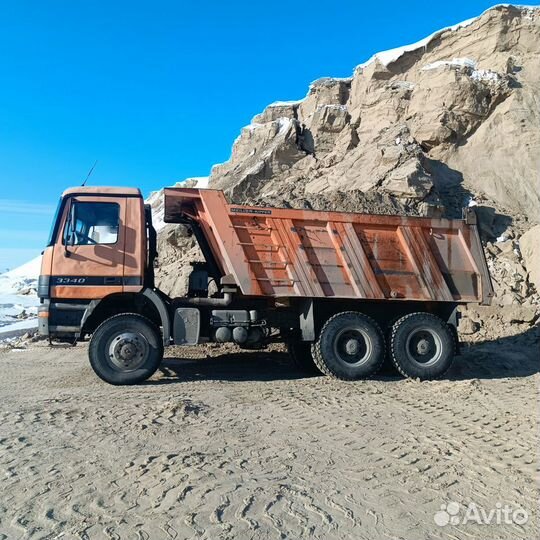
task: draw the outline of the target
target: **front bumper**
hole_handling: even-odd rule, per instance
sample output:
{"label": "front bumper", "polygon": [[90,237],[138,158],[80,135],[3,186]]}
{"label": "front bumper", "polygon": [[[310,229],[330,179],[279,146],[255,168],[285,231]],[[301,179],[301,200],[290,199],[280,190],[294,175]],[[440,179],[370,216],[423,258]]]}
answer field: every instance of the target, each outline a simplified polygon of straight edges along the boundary
{"label": "front bumper", "polygon": [[67,301],[61,302],[41,298],[41,304],[38,309],[38,329],[39,335],[54,338],[78,338],[81,333],[81,324],[84,313],[87,308],[87,304],[76,303]]}

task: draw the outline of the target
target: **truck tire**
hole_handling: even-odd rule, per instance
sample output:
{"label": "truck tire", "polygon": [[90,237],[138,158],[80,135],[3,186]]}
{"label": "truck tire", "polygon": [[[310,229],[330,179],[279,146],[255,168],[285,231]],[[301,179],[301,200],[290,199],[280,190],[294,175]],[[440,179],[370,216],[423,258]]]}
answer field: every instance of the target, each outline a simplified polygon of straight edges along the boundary
{"label": "truck tire", "polygon": [[453,361],[455,353],[455,338],[448,324],[438,317],[429,313],[420,312],[407,315],[399,319],[393,326],[390,341],[390,348],[393,362],[397,370],[404,376],[424,380],[432,380],[442,377],[449,369]]}
{"label": "truck tire", "polygon": [[383,334],[376,322],[362,313],[350,311],[337,314],[328,319],[321,331],[317,340],[312,346],[312,353],[315,364],[325,375],[344,380],[355,380],[369,377],[376,373],[384,362],[385,352],[385,342]]}
{"label": "truck tire", "polygon": [[394,376],[400,376],[393,362],[391,350],[389,346],[393,325],[402,317],[401,316],[397,317],[394,317],[385,325],[383,329],[385,337],[386,349],[384,361],[379,372],[381,375]]}
{"label": "truck tire", "polygon": [[163,344],[159,330],[150,320],[140,315],[132,313],[126,313],[113,316],[102,323],[93,334],[89,346],[89,356],[90,364],[96,374],[103,380],[114,385],[125,385],[134,384],[144,381],[154,374],[161,362],[163,355]]}
{"label": "truck tire", "polygon": [[292,341],[287,343],[287,350],[295,366],[301,371],[310,375],[322,375],[321,371],[314,362],[311,350],[311,343],[299,341]]}

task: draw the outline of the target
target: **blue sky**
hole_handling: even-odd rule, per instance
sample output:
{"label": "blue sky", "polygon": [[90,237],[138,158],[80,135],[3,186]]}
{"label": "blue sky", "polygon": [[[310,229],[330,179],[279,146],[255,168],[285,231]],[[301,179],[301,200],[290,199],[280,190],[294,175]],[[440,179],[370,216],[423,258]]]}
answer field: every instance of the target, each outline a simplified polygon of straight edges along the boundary
{"label": "blue sky", "polygon": [[468,0],[449,3],[417,1],[355,2],[289,1],[255,2],[212,0],[204,2],[172,1],[31,1],[1,2],[0,7],[0,257],[0,270],[20,264],[39,253],[45,242],[54,208],[63,188],[81,183],[95,160],[99,160],[89,184],[136,186],[148,192],[191,176],[207,176],[213,163],[225,161],[240,128],[272,101],[303,98],[311,81],[323,76],[350,76],[354,67],[378,51],[417,41],[438,29],[480,14],[493,2]]}

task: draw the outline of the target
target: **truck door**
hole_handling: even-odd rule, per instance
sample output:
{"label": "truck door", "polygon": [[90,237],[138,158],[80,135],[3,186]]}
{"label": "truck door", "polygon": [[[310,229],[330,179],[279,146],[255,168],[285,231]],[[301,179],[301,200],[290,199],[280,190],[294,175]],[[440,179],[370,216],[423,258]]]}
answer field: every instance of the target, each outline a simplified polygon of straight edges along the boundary
{"label": "truck door", "polygon": [[51,297],[58,299],[98,299],[110,294],[124,291],[124,278],[126,199],[101,196],[81,196],[72,196],[64,206],[62,221],[55,243],[51,270]]}

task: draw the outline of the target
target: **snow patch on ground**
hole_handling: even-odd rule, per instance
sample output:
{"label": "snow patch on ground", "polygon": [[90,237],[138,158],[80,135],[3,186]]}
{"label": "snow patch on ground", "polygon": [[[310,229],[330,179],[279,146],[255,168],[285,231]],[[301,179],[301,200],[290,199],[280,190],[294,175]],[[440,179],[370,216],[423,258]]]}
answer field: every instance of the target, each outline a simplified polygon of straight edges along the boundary
{"label": "snow patch on ground", "polygon": [[17,341],[17,338],[29,332],[35,332],[38,326],[37,317],[26,319],[0,327],[0,343],[7,344],[12,343]]}
{"label": "snow patch on ground", "polygon": [[0,340],[20,335],[28,330],[37,328],[37,312],[39,301],[37,294],[37,283],[41,267],[41,255],[17,268],[0,275]]}
{"label": "snow patch on ground", "polygon": [[41,256],[39,256],[24,264],[19,267],[0,275],[0,295],[11,294],[20,294],[25,295],[30,294],[32,289],[37,289],[37,283],[41,268]]}

